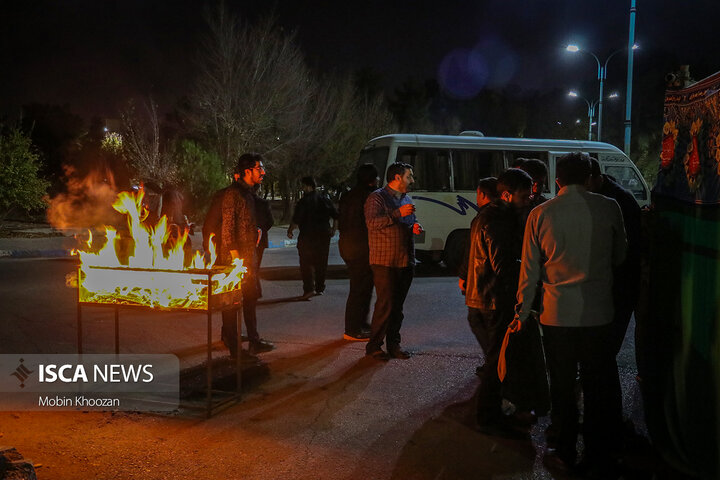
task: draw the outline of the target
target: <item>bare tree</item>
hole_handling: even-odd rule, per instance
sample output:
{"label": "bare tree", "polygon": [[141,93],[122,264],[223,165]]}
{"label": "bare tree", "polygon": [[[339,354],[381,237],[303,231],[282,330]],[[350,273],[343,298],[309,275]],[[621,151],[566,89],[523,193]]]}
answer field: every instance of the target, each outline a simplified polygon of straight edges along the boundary
{"label": "bare tree", "polygon": [[177,166],[173,159],[171,154],[162,148],[160,134],[160,129],[157,111],[157,104],[151,99],[143,103],[144,109],[144,114],[138,113],[134,102],[131,102],[122,115],[123,129],[123,150],[131,165],[142,180],[155,182],[160,185],[176,182],[177,176]]}
{"label": "bare tree", "polygon": [[199,74],[193,98],[196,127],[205,133],[211,146],[218,150],[228,169],[239,153],[250,150],[266,154],[279,154],[269,156],[271,167],[274,160],[283,158],[283,150],[306,137],[309,126],[304,120],[312,88],[311,76],[301,52],[294,42],[294,34],[286,34],[277,27],[273,18],[269,18],[254,26],[242,23],[222,6],[208,18],[208,32],[203,42],[201,55],[198,62]]}
{"label": "bare tree", "polygon": [[380,94],[372,94],[358,91],[353,81],[348,77],[341,85],[341,94],[337,103],[337,112],[333,132],[322,144],[322,158],[321,167],[322,175],[329,183],[338,184],[347,180],[352,174],[358,159],[359,152],[369,139],[383,134],[392,133],[396,128],[392,115],[387,107],[384,95]]}
{"label": "bare tree", "polygon": [[314,175],[336,184],[351,175],[357,154],[363,143],[374,135],[391,131],[392,120],[382,98],[360,96],[351,79],[320,78],[309,69],[295,41],[295,34],[283,32],[271,16],[254,26],[240,22],[222,6],[208,18],[208,30],[198,62],[199,74],[192,102],[193,109],[189,119],[196,129],[204,133],[208,146],[220,154],[226,169],[230,169],[238,155],[245,151],[257,151],[267,156],[268,181],[277,187],[284,201],[284,217],[289,218],[297,193],[298,179],[304,175]]}

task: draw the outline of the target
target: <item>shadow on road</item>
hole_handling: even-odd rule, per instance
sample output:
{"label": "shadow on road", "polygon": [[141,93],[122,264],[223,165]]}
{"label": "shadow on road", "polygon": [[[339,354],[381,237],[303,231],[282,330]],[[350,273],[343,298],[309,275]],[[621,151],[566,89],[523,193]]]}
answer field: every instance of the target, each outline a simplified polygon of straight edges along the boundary
{"label": "shadow on road", "polygon": [[530,440],[514,440],[488,436],[474,431],[476,402],[475,395],[468,400],[450,405],[438,416],[431,419],[415,432],[403,448],[401,452],[391,478],[398,479],[428,480],[442,478],[471,478],[476,479],[511,478],[531,478],[536,456],[536,450]]}
{"label": "shadow on road", "polygon": [[269,394],[262,398],[248,400],[244,406],[248,409],[259,408],[259,412],[248,419],[253,422],[262,422],[283,419],[284,428],[289,431],[304,429],[307,422],[313,415],[308,416],[308,412],[322,412],[322,419],[332,419],[334,414],[352,403],[364,392],[372,377],[382,365],[371,359],[363,357],[346,369],[326,374],[328,365],[336,358],[341,348],[347,346],[347,341],[337,340],[306,351],[300,355],[273,360],[271,367],[273,379],[271,383],[264,385]]}

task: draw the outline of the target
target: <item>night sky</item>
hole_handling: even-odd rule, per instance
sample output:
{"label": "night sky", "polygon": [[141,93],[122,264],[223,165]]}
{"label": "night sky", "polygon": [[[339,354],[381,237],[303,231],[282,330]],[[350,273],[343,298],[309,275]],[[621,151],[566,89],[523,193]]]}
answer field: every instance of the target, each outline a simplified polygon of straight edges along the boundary
{"label": "night sky", "polygon": [[[322,72],[369,68],[381,76],[388,91],[410,78],[417,80],[436,79],[454,97],[472,97],[480,88],[516,85],[522,89],[572,88],[595,77],[597,68],[591,56],[566,53],[563,48],[569,41],[586,47],[603,59],[613,50],[626,46],[630,0],[585,1],[581,0],[524,1],[506,0],[428,2],[423,0],[345,2],[339,1],[226,1],[228,7],[248,22],[274,11],[281,26],[295,31],[310,64]],[[198,40],[204,28],[203,13],[217,1],[163,0],[27,0],[2,2],[0,17],[0,112],[16,117],[20,106],[29,102],[63,104],[87,118],[93,115],[114,116],[130,97],[151,95],[167,110],[187,91],[193,79]],[[636,74],[660,61],[689,64],[696,79],[720,69],[720,57],[716,49],[720,3],[716,0],[663,1],[637,0],[638,14],[636,40],[643,47],[636,55]],[[609,64],[608,88],[624,91],[626,57],[619,53]]]}

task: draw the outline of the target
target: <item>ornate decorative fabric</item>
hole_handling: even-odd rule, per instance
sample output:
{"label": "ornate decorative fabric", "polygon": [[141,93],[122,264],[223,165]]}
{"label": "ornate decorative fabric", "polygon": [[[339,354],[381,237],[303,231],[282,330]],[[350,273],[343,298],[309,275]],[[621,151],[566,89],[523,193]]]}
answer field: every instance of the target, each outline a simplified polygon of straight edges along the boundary
{"label": "ornate decorative fabric", "polygon": [[699,204],[720,204],[720,71],[686,89],[667,91],[665,96],[664,119],[662,146],[659,162],[659,174],[654,190],[656,194],[665,195],[687,202]]}

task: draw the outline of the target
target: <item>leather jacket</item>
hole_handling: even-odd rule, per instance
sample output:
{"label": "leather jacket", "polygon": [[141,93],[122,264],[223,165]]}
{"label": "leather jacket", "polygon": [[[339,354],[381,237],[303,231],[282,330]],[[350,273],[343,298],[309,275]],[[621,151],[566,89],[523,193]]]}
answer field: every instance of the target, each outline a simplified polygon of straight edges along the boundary
{"label": "leather jacket", "polygon": [[500,200],[498,200],[481,208],[471,224],[470,240],[466,254],[467,262],[463,264],[460,270],[460,277],[466,280],[466,303],[468,307],[484,310],[510,309],[514,307],[518,283],[522,243],[522,230],[518,215],[513,206]]}

